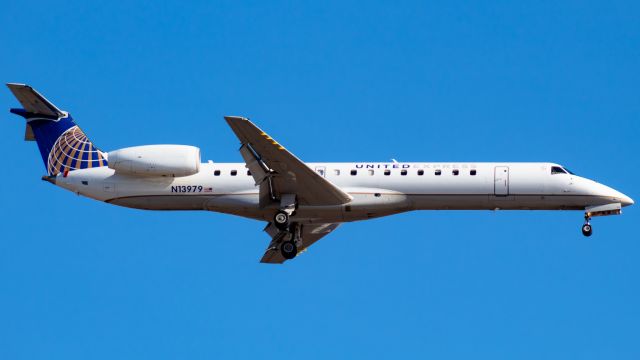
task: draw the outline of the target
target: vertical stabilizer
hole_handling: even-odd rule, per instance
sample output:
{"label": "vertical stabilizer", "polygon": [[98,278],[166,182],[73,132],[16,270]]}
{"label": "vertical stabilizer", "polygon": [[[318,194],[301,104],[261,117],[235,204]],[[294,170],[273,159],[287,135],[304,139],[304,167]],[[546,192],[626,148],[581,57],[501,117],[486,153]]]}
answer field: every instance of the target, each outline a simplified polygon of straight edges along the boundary
{"label": "vertical stabilizer", "polygon": [[80,128],[76,124],[68,113],[59,109],[30,86],[23,84],[10,83],[6,84],[24,108],[11,108],[11,112],[26,119],[25,140],[36,140],[49,176],[54,176],[62,172],[95,167],[107,166],[107,160],[105,154],[95,147]]}

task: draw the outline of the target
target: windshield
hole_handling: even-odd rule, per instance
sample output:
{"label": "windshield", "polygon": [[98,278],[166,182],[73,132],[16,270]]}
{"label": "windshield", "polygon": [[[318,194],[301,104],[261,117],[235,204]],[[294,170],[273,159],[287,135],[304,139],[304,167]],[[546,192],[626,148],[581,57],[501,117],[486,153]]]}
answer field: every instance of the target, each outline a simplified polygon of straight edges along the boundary
{"label": "windshield", "polygon": [[570,171],[566,168],[558,166],[552,166],[551,169],[551,174],[570,174],[575,175],[574,173]]}
{"label": "windshield", "polygon": [[551,169],[551,174],[566,174],[566,172],[565,170],[558,166],[552,166]]}

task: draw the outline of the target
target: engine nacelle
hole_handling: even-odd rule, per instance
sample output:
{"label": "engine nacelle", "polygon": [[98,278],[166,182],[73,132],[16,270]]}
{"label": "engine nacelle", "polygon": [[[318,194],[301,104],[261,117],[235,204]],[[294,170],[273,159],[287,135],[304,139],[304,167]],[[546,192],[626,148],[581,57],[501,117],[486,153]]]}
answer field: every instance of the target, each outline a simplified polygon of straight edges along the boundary
{"label": "engine nacelle", "polygon": [[179,177],[192,175],[199,172],[200,162],[200,149],[196,147],[184,145],[147,145],[120,149],[108,153],[108,167],[114,170],[118,173],[134,175],[159,176],[166,176]]}

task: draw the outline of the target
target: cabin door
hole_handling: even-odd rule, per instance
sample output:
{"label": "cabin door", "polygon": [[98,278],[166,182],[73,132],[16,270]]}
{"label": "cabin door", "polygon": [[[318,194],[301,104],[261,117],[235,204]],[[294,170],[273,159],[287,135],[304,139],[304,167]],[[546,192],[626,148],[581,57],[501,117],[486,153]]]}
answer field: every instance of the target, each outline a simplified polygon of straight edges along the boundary
{"label": "cabin door", "polygon": [[496,166],[494,172],[494,194],[497,196],[509,196],[509,168],[505,166]]}

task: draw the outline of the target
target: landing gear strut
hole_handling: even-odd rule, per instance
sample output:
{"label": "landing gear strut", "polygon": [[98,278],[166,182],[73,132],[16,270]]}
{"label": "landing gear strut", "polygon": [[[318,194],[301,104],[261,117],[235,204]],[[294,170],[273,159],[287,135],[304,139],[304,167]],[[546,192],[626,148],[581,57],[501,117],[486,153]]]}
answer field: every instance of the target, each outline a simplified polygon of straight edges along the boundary
{"label": "landing gear strut", "polygon": [[591,236],[592,234],[592,227],[590,223],[591,218],[587,215],[585,215],[585,222],[582,227],[582,234],[587,237]]}

